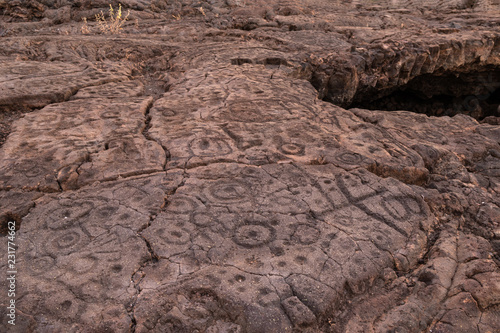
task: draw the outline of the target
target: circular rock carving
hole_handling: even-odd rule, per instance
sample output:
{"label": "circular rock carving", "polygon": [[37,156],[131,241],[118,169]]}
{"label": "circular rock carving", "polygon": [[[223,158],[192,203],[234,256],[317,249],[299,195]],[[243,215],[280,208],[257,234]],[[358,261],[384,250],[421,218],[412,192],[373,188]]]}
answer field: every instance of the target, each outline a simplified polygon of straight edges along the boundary
{"label": "circular rock carving", "polygon": [[119,111],[106,111],[101,114],[101,118],[106,119],[112,119],[121,118],[121,112]]}
{"label": "circular rock carving", "polygon": [[264,245],[274,240],[276,236],[275,230],[271,227],[266,225],[260,224],[247,224],[240,227],[236,229],[233,239],[235,243],[243,247],[250,248],[259,247]]}
{"label": "circular rock carving", "polygon": [[173,117],[177,115],[177,112],[173,109],[160,106],[157,106],[153,108],[152,107],[151,111],[160,113],[165,117]]}
{"label": "circular rock carving", "polygon": [[196,138],[189,143],[189,148],[192,153],[197,156],[221,156],[229,154],[232,152],[232,148],[230,146],[223,138],[213,137],[204,137],[202,138]]}
{"label": "circular rock carving", "polygon": [[260,107],[256,103],[251,101],[244,100],[242,101],[229,102],[228,113],[224,116],[233,121],[246,122],[264,122],[268,121],[272,119],[268,114],[262,112]]}
{"label": "circular rock carving", "polygon": [[363,162],[364,158],[361,154],[350,152],[344,152],[335,156],[335,160],[336,160],[341,163],[351,165],[358,165]]}
{"label": "circular rock carving", "polygon": [[70,229],[72,230],[57,232],[46,244],[46,250],[50,253],[60,255],[66,255],[75,252],[89,243],[89,238],[79,229]]}
{"label": "circular rock carving", "polygon": [[295,143],[285,143],[280,146],[279,149],[282,153],[289,155],[304,155],[305,147],[304,145]]}
{"label": "circular rock carving", "polygon": [[379,249],[390,252],[392,249],[392,242],[390,236],[390,234],[385,234],[381,232],[377,231],[370,233],[370,237],[372,241],[376,246]]}
{"label": "circular rock carving", "polygon": [[51,229],[64,229],[73,224],[79,219],[88,214],[92,210],[94,205],[90,202],[73,202],[73,206],[62,205],[48,212],[47,217],[47,227]]}
{"label": "circular rock carving", "polygon": [[54,265],[55,265],[55,261],[52,257],[48,256],[44,256],[40,257],[36,257],[31,259],[27,258],[29,262],[28,268],[30,272],[31,270],[32,275],[38,275],[49,272]]}
{"label": "circular rock carving", "polygon": [[192,212],[198,205],[193,199],[186,197],[175,197],[168,203],[167,208],[166,210],[173,213],[182,214],[188,214]]}
{"label": "circular rock carving", "polygon": [[105,205],[98,207],[95,211],[97,216],[102,219],[108,219],[112,217],[116,212],[120,208],[117,206]]}
{"label": "circular rock carving", "polygon": [[229,180],[220,181],[210,186],[208,190],[210,195],[217,201],[228,203],[236,203],[248,200],[249,192],[249,186],[241,181]]}
{"label": "circular rock carving", "polygon": [[182,245],[188,243],[190,240],[190,234],[186,231],[182,229],[173,227],[175,228],[166,230],[164,229],[159,229],[158,232],[159,235],[166,243],[178,245]]}
{"label": "circular rock carving", "polygon": [[193,212],[190,217],[190,222],[200,227],[206,227],[212,225],[216,219],[216,217],[208,213],[204,212]]}

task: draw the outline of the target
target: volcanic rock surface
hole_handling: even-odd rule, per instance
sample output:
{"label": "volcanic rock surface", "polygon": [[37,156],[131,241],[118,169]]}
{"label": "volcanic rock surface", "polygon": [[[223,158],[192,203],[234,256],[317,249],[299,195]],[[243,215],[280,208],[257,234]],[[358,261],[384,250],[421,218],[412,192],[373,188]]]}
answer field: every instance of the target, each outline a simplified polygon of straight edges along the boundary
{"label": "volcanic rock surface", "polygon": [[[500,9],[498,0],[461,1],[457,0],[428,1],[224,0],[203,1],[125,0],[120,3],[131,13],[119,34],[103,34],[94,15],[109,10],[109,1],[0,0],[0,227],[5,236],[9,220],[16,222],[16,326],[8,324],[6,289],[7,255],[1,258],[0,331],[5,332],[500,332]],[[1,253],[7,254],[7,241],[2,236]]]}

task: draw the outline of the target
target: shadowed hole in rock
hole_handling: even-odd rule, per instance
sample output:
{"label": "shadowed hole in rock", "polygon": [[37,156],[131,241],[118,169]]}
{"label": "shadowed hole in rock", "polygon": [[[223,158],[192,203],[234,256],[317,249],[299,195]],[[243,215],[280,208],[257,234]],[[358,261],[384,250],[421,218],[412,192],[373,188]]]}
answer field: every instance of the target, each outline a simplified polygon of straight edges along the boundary
{"label": "shadowed hole in rock", "polygon": [[242,282],[246,280],[247,279],[243,276],[241,275],[237,275],[233,278],[238,282]]}
{"label": "shadowed hole in rock", "polygon": [[61,308],[63,311],[67,311],[71,307],[72,303],[71,301],[67,300],[62,303],[61,304]]}
{"label": "shadowed hole in rock", "polygon": [[437,276],[433,273],[428,271],[425,271],[421,273],[418,278],[418,281],[425,283],[426,285],[430,285],[436,277]]}
{"label": "shadowed hole in rock", "polygon": [[250,59],[242,58],[234,58],[236,59],[231,59],[231,64],[234,65],[252,64],[254,62]]}
{"label": "shadowed hole in rock", "polygon": [[303,256],[298,256],[295,258],[295,262],[301,265],[305,264],[307,262],[307,258]]}
{"label": "shadowed hole in rock", "polygon": [[16,232],[17,231],[18,231],[21,225],[22,220],[20,216],[16,214],[9,212],[0,217],[0,235],[4,236],[9,234],[9,231],[12,231],[12,227],[14,227]]}
{"label": "shadowed hole in rock", "polygon": [[123,266],[119,264],[114,264],[116,265],[112,266],[112,271],[116,273],[118,273],[122,271],[123,267]]}
{"label": "shadowed hole in rock", "polygon": [[354,96],[353,103],[349,106],[363,109],[392,111],[403,110],[425,114],[429,116],[453,116],[459,114],[466,114],[478,120],[482,120],[487,117],[500,117],[500,68],[485,68],[479,71],[469,72],[451,72],[421,75],[411,80],[406,84],[395,88],[380,90],[376,88],[370,88]]}

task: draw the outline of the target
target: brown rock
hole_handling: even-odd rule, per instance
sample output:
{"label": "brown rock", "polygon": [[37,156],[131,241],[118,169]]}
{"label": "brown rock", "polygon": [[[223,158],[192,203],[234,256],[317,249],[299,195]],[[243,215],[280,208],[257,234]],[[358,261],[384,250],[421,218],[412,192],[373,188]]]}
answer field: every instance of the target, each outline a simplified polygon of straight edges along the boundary
{"label": "brown rock", "polygon": [[[0,325],[14,332],[428,332],[494,332],[500,330],[500,235],[500,131],[498,127],[500,60],[498,3],[491,1],[378,1],[376,5],[353,1],[200,1],[123,0],[123,12],[133,10],[118,34],[102,34],[94,14],[109,11],[109,1],[0,1],[2,46],[0,53],[0,133],[5,140],[0,147],[0,232],[4,236],[15,221],[16,262],[0,262],[1,269],[16,269],[16,327],[8,323],[6,297],[0,299]],[[6,240],[0,244],[3,253],[12,252]],[[0,289],[7,291],[11,283],[3,278]]]}

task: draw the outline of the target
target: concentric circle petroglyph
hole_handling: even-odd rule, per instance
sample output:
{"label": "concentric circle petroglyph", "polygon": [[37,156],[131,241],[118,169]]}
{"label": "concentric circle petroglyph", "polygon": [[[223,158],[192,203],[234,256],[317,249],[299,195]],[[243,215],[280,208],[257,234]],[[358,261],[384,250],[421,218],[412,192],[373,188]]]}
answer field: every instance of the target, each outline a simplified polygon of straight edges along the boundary
{"label": "concentric circle petroglyph", "polygon": [[196,156],[208,156],[206,157],[215,156],[222,156],[230,154],[232,151],[232,149],[225,139],[218,137],[202,137],[200,138],[195,138],[189,143],[189,147],[192,154]]}
{"label": "concentric circle petroglyph", "polygon": [[50,256],[42,256],[38,257],[27,257],[26,259],[28,264],[27,267],[31,275],[41,275],[45,273],[48,273],[55,265],[55,259]]}
{"label": "concentric circle petroglyph", "polygon": [[155,111],[160,112],[163,116],[167,118],[171,117],[175,117],[177,114],[177,113],[174,109],[170,108],[160,107],[154,107]]}
{"label": "concentric circle petroglyph", "polygon": [[352,152],[343,152],[336,155],[334,156],[335,160],[343,164],[352,165],[358,165],[362,163],[364,159],[364,158],[361,154]]}
{"label": "concentric circle petroglyph", "polygon": [[246,182],[238,180],[222,180],[214,183],[209,186],[207,190],[207,193],[214,201],[222,203],[237,203],[246,201],[250,199],[250,186]]}
{"label": "concentric circle petroglyph", "polygon": [[166,207],[166,210],[173,213],[182,214],[189,214],[195,210],[198,206],[198,205],[195,200],[195,199],[189,197],[183,196],[177,196],[170,201],[169,201]]}
{"label": "concentric circle petroglyph", "polygon": [[295,143],[283,143],[279,148],[280,151],[285,154],[290,155],[303,155],[305,151],[305,146],[301,144]]}
{"label": "concentric circle petroglyph", "polygon": [[87,245],[90,241],[89,237],[84,233],[82,229],[78,228],[71,228],[73,229],[61,230],[52,232],[50,237],[45,244],[45,249],[48,254],[66,255],[71,253],[76,252]]}
{"label": "concentric circle petroglyph", "polygon": [[192,223],[200,227],[207,227],[212,225],[217,222],[217,218],[214,215],[207,212],[196,212],[196,211],[191,213],[190,218],[191,223]]}
{"label": "concentric circle petroglyph", "polygon": [[370,233],[369,236],[372,241],[377,247],[378,248],[385,251],[391,251],[393,242],[392,243],[390,233],[385,233],[378,231],[376,232]]}
{"label": "concentric circle petroglyph", "polygon": [[89,214],[94,207],[93,203],[89,201],[80,201],[76,200],[72,203],[62,205],[50,210],[46,214],[46,219],[45,223],[49,229],[65,229],[73,225],[78,223],[81,218]]}
{"label": "concentric circle petroglyph", "polygon": [[110,111],[106,111],[101,114],[101,118],[106,119],[119,119],[122,115],[123,114],[119,111],[117,110],[114,110]]}
{"label": "concentric circle petroglyph", "polygon": [[186,244],[191,241],[190,240],[190,234],[188,231],[178,227],[171,227],[167,228],[161,228],[156,231],[158,235],[165,243],[178,245],[182,245]]}
{"label": "concentric circle petroglyph", "polygon": [[259,247],[267,244],[274,240],[276,236],[276,232],[274,228],[270,226],[263,224],[257,223],[253,224],[249,223],[244,225],[240,226],[235,230],[233,238],[234,242],[239,245],[246,248],[250,248]]}

